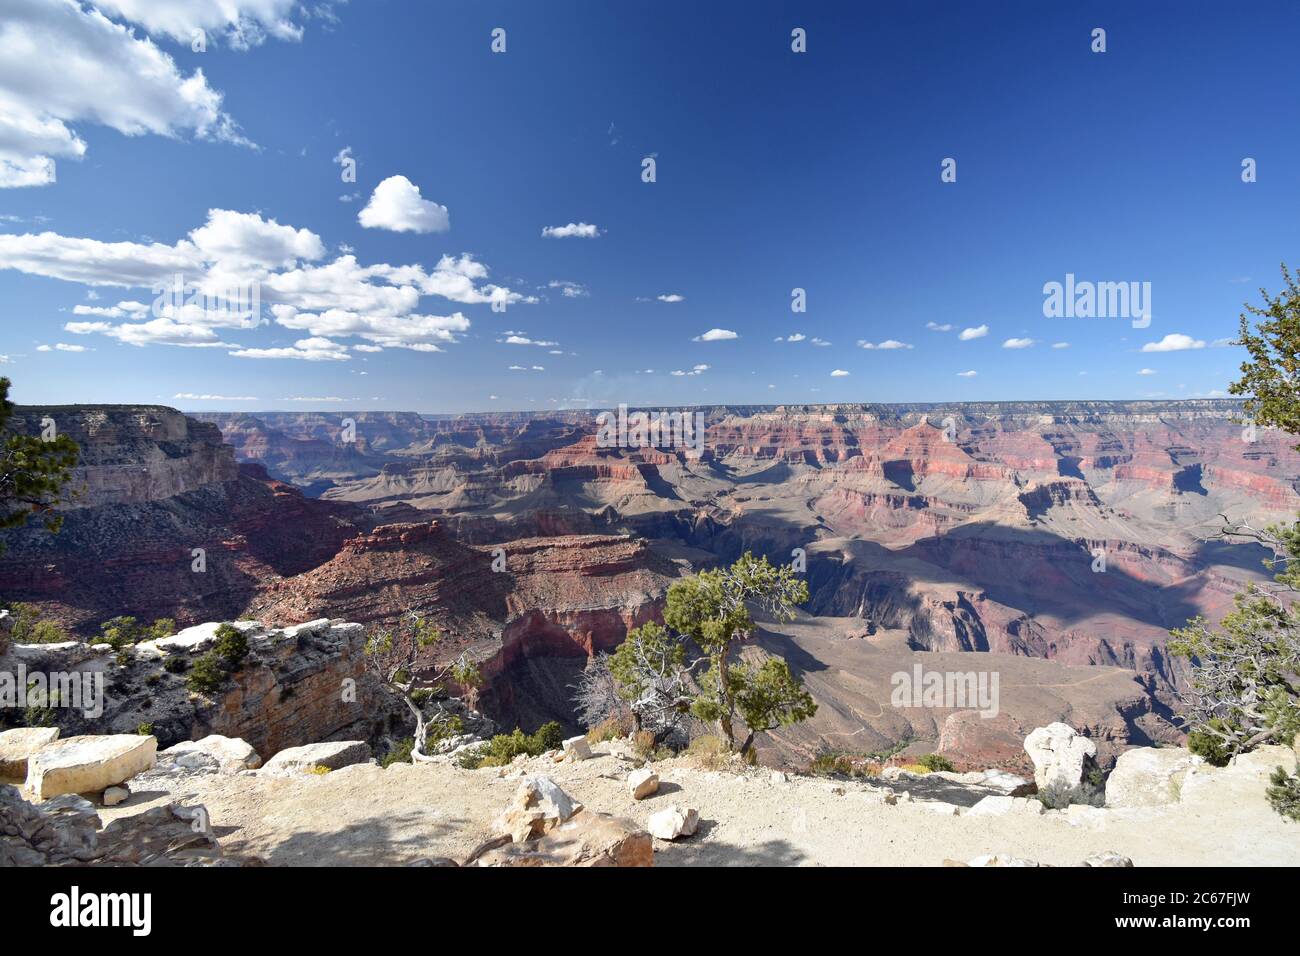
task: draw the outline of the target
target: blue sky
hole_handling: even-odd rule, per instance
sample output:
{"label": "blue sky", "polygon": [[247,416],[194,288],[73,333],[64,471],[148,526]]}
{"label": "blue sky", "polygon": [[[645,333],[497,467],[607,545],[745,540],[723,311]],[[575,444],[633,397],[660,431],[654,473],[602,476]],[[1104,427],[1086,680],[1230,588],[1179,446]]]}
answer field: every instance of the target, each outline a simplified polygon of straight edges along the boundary
{"label": "blue sky", "polygon": [[[21,402],[159,402],[189,409],[402,409],[432,412],[550,408],[587,405],[1184,397],[1222,394],[1243,356],[1228,340],[1243,302],[1279,285],[1279,261],[1300,262],[1300,87],[1293,58],[1300,11],[1294,3],[996,3],[827,4],[634,2],[236,1],[244,21],[225,23],[214,0],[176,0],[166,18],[141,0],[9,0],[0,35],[0,246],[0,366]],[[259,280],[264,324],[235,328],[181,314],[157,319],[148,280],[181,264],[188,281]],[[1144,329],[1123,318],[1045,318],[1043,283],[1078,279],[1151,283],[1152,320]],[[544,228],[594,225],[595,238],[543,236]],[[356,183],[342,182],[341,150],[356,160]],[[807,313],[791,312],[791,289],[806,289]],[[791,52],[793,28],[807,30],[807,53]],[[1091,52],[1093,27],[1106,29],[1106,53]],[[941,161],[956,159],[957,182],[941,182]],[[1242,183],[1243,158],[1257,161],[1257,182]],[[644,157],[655,158],[657,182],[641,182]],[[495,27],[506,29],[506,52],[489,49]],[[192,30],[204,29],[206,51],[192,51]]]}

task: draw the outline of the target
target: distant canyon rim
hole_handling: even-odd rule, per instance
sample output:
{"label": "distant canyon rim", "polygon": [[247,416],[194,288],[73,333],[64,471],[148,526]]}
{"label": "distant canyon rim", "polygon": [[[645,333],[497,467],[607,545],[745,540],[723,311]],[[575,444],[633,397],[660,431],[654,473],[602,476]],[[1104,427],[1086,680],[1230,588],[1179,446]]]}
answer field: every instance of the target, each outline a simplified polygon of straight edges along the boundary
{"label": "distant canyon rim", "polygon": [[[31,603],[83,636],[114,615],[173,618],[181,625],[247,616],[280,626],[327,617],[377,626],[411,610],[428,615],[449,637],[436,654],[471,653],[487,678],[479,706],[500,724],[530,729],[550,718],[575,727],[569,687],[592,654],[617,647],[629,628],[659,617],[668,586],[682,576],[751,552],[804,567],[812,597],[792,624],[762,624],[745,654],[779,653],[804,680],[820,706],[816,717],[762,741],[764,761],[797,765],[822,750],[942,752],[963,765],[1024,767],[1023,739],[1032,728],[1061,719],[1096,739],[1104,760],[1130,746],[1182,739],[1172,720],[1185,665],[1164,650],[1169,630],[1198,615],[1219,619],[1245,582],[1267,580],[1261,547],[1216,538],[1226,519],[1260,527],[1300,512],[1300,457],[1285,434],[1244,428],[1239,401],[1209,400],[739,406],[692,407],[706,425],[703,449],[635,447],[599,439],[598,410],[430,415],[403,412],[191,413],[158,406],[19,406],[13,427],[35,435],[46,417],[81,444],[82,456],[60,534],[29,527],[1,532],[0,596]],[[895,706],[891,677],[923,672],[998,673],[999,706]]]}

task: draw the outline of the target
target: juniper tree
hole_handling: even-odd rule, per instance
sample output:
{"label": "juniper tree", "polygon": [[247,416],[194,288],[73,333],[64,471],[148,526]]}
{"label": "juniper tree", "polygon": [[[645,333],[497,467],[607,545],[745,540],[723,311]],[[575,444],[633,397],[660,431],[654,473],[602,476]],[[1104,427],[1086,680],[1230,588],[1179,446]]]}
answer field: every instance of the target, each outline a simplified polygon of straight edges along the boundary
{"label": "juniper tree", "polygon": [[730,567],[705,571],[673,584],[669,589],[664,617],[669,627],[693,640],[704,653],[709,667],[699,679],[703,690],[692,703],[692,713],[700,719],[716,722],[729,748],[736,751],[736,724],[738,716],[750,731],[740,750],[747,754],[756,733],[812,717],[817,707],[784,661],[770,660],[758,666],[730,660],[754,628],[751,607],[781,622],[793,619],[795,606],[808,600],[808,587],[789,566],[776,566],[747,552]]}
{"label": "juniper tree", "polygon": [[[21,527],[34,516],[39,516],[48,530],[58,532],[63,518],[53,511],[63,499],[64,491],[78,460],[79,449],[76,443],[66,435],[47,436],[19,434],[10,429],[15,407],[9,399],[10,379],[0,376],[0,529]],[[0,541],[0,554],[5,545]]]}
{"label": "juniper tree", "polygon": [[[1247,523],[1227,524],[1221,537],[1253,540],[1270,548],[1274,556],[1264,564],[1274,572],[1274,587],[1267,589],[1252,585],[1236,596],[1234,608],[1216,628],[1201,617],[1173,632],[1170,651],[1191,660],[1190,688],[1180,693],[1186,709],[1180,716],[1189,732],[1188,748],[1219,765],[1264,743],[1291,744],[1300,732],[1300,608],[1286,593],[1300,591],[1300,524],[1294,523],[1257,529]],[[1273,297],[1263,289],[1264,307],[1248,305],[1241,317],[1239,342],[1251,356],[1241,367],[1242,377],[1228,388],[1232,394],[1246,396],[1245,410],[1257,427],[1275,427],[1295,436],[1300,435],[1300,284],[1283,263],[1284,292]],[[1279,766],[1268,795],[1280,813],[1294,812],[1293,795],[1300,790],[1300,768],[1291,776]],[[1252,329],[1249,315],[1259,320]]]}
{"label": "juniper tree", "polygon": [[[428,667],[422,677],[418,671],[418,659],[421,652],[437,645],[443,638],[442,633],[421,615],[411,612],[403,616],[395,628],[380,628],[367,635],[364,651],[368,668],[377,681],[401,699],[417,723],[410,757],[414,762],[428,762],[435,758],[424,752],[430,722],[414,698],[421,690],[438,692],[451,681],[463,688],[474,688],[483,682],[479,671],[464,652],[445,664]],[[440,708],[437,718],[445,717]]]}

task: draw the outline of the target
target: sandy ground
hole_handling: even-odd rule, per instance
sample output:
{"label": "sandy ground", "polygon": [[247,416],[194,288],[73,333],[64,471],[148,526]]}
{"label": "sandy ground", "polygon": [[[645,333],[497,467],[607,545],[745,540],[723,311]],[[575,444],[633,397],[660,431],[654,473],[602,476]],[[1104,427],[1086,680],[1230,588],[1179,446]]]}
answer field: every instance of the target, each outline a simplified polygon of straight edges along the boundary
{"label": "sandy ground", "polygon": [[[672,844],[656,841],[656,865],[876,866],[941,865],[945,858],[964,860],[990,853],[1010,854],[1054,865],[1076,865],[1093,853],[1114,849],[1137,865],[1225,866],[1300,865],[1300,825],[1286,822],[1268,807],[1262,791],[1273,759],[1266,757],[1206,776],[1173,807],[1096,811],[1077,816],[1054,810],[1042,815],[970,816],[954,808],[973,805],[984,793],[936,778],[890,783],[791,777],[783,783],[764,769],[741,774],[700,769],[684,757],[653,764],[661,779],[660,792],[645,801],[632,801],[624,779],[634,763],[615,745],[604,744],[589,761],[567,765],[540,757],[510,768],[467,771],[446,764],[349,767],[320,776],[273,777],[254,772],[178,780],[173,793],[142,788],[124,805],[100,812],[105,821],[184,794],[206,805],[219,840],[229,852],[257,854],[273,865],[401,865],[423,857],[462,858],[491,833],[491,823],[526,774],[545,773],[590,809],[617,814],[644,824],[650,814],[678,801],[698,808],[702,821],[695,837]],[[913,802],[883,803],[880,795],[890,790],[911,792]]]}

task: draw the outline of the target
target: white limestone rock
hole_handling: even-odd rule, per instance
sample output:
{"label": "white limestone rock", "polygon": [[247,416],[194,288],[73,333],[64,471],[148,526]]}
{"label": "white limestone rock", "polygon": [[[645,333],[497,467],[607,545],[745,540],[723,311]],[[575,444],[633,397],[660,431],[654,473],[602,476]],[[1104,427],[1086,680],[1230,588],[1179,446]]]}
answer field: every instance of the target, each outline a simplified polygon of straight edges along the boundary
{"label": "white limestone rock", "polygon": [[57,740],[60,733],[59,727],[28,727],[8,730],[0,733],[0,778],[22,779],[26,777],[29,758],[45,746]]}
{"label": "white limestone rock", "polygon": [[652,814],[647,821],[647,829],[655,838],[670,842],[680,837],[688,837],[694,834],[698,828],[699,816],[697,809],[674,804],[666,809]]}
{"label": "white limestone rock", "polygon": [[1096,756],[1096,743],[1090,739],[1082,736],[1073,728],[1061,722],[1056,722],[1030,732],[1023,746],[1035,766],[1035,782],[1040,790],[1053,785],[1068,788],[1076,787],[1082,782],[1087,768]]}
{"label": "white limestone rock", "polygon": [[157,739],[151,736],[120,734],[75,736],[48,744],[29,759],[25,789],[33,798],[42,800],[62,794],[99,793],[153,767],[156,761]]}

